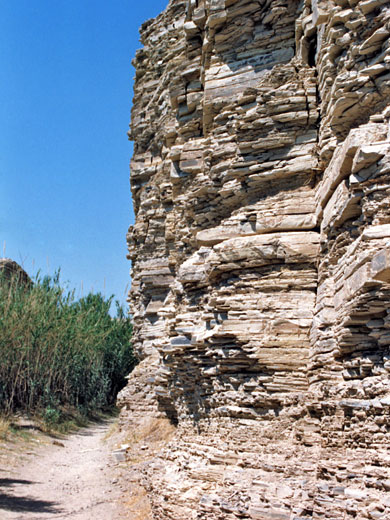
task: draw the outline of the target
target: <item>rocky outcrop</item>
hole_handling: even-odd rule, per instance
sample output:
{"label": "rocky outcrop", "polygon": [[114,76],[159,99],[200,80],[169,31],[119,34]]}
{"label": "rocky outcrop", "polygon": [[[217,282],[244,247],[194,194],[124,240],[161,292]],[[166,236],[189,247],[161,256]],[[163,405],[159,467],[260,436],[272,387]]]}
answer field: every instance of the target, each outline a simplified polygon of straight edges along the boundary
{"label": "rocky outcrop", "polygon": [[134,344],[142,360],[120,397],[122,426],[136,425],[147,416],[167,416],[177,427],[176,436],[163,452],[141,467],[156,519],[229,519],[390,518],[389,416],[390,412],[390,136],[390,2],[379,0],[260,0],[172,0],[160,16],[142,25],[141,38],[144,46],[135,56],[136,78],[130,137],[134,142],[131,176],[136,222],[127,235],[133,264],[131,302],[134,324]]}
{"label": "rocky outcrop", "polygon": [[6,258],[0,258],[0,279],[4,279],[8,282],[12,280],[17,282],[27,287],[31,287],[32,283],[31,279],[21,266],[14,261],[10,259]]}

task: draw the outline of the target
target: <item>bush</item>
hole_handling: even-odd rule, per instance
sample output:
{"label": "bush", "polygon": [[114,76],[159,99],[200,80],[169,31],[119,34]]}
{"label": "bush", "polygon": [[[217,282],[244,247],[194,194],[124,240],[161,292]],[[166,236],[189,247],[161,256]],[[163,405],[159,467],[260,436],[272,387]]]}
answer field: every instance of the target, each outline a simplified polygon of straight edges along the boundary
{"label": "bush", "polygon": [[44,409],[43,413],[43,417],[42,417],[46,425],[50,426],[55,425],[59,423],[61,418],[61,411],[55,408],[49,406]]}
{"label": "bush", "polygon": [[132,329],[130,320],[116,301],[117,313],[115,319],[110,316],[109,311],[113,297],[106,299],[100,294],[89,294],[79,300],[75,300],[75,292],[66,290],[60,286],[58,272],[52,277],[37,277],[32,287],[23,286],[15,280],[0,280],[0,409],[9,412],[20,410],[30,413],[39,410],[49,423],[56,419],[61,406],[74,406],[82,410],[100,409],[113,403],[119,390],[125,386],[125,377],[136,364],[130,342]]}

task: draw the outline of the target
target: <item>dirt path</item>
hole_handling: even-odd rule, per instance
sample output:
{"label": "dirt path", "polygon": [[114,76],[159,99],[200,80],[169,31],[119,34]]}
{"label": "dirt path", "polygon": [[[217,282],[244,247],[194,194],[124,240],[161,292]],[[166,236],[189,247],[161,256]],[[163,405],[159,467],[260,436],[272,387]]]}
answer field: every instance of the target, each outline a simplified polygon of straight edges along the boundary
{"label": "dirt path", "polygon": [[82,430],[64,440],[40,447],[34,455],[28,455],[24,463],[14,468],[0,467],[0,520],[16,519],[23,520],[67,519],[72,520],[116,520],[128,518],[121,509],[120,504],[125,501],[127,491],[120,478],[120,469],[112,454],[112,450],[104,439],[112,422],[108,421]]}

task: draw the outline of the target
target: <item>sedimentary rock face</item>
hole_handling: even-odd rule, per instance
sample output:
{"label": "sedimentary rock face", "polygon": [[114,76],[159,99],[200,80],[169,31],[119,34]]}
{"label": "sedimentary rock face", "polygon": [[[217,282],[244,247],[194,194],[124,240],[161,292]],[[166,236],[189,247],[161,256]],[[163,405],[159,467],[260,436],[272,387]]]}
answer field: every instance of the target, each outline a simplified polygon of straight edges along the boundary
{"label": "sedimentary rock face", "polygon": [[[390,3],[379,0],[296,1],[200,0],[172,0],[162,15],[142,25],[142,48],[135,57],[136,78],[130,137],[135,142],[130,174],[137,222],[128,232],[129,249],[133,264],[131,298],[136,347],[143,361],[121,397],[123,423],[150,416],[166,416],[179,426],[175,446],[165,453],[161,467],[148,472],[156,518],[381,518],[374,513],[390,515],[390,503],[386,497],[390,460],[383,454],[388,447],[388,424],[390,405],[390,229],[389,140],[390,96]],[[380,458],[380,478],[373,468]]]}
{"label": "sedimentary rock face", "polygon": [[27,273],[23,269],[19,264],[12,260],[7,258],[0,258],[0,277],[2,277],[6,280],[16,279],[17,281],[26,286],[31,286],[31,280]]}

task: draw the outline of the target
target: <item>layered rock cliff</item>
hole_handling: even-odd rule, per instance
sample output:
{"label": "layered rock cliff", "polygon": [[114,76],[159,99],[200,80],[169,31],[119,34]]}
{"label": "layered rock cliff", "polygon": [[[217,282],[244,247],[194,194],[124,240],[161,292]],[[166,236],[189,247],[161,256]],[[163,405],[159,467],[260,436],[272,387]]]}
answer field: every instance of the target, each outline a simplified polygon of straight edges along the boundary
{"label": "layered rock cliff", "polygon": [[390,2],[379,0],[171,0],[164,13],[143,25],[141,32],[142,48],[135,57],[136,77],[130,137],[135,143],[130,175],[137,222],[127,235],[132,263],[131,307],[134,321],[134,344],[142,360],[120,397],[122,427],[135,427],[148,417],[166,417],[178,427],[173,441],[142,469],[156,519],[229,519],[390,518],[390,424],[390,137]]}

